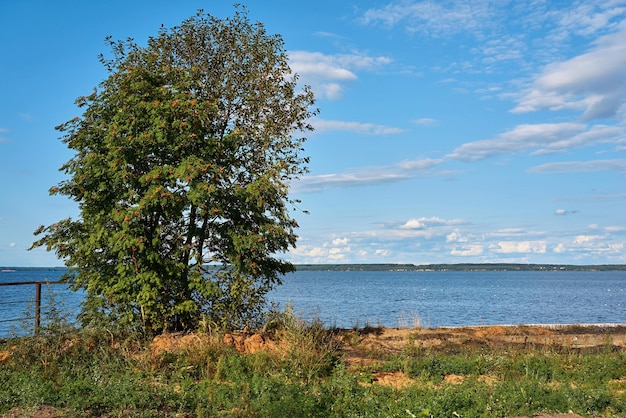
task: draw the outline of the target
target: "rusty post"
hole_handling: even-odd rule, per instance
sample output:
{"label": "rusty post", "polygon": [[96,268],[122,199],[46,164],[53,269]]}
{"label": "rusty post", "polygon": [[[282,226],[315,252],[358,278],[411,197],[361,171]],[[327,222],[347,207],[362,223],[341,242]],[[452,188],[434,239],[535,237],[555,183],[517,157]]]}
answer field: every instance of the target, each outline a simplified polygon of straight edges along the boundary
{"label": "rusty post", "polygon": [[40,322],[41,297],[41,283],[37,281],[36,286],[36,296],[35,317],[35,326],[34,331],[35,335],[37,335],[39,330]]}

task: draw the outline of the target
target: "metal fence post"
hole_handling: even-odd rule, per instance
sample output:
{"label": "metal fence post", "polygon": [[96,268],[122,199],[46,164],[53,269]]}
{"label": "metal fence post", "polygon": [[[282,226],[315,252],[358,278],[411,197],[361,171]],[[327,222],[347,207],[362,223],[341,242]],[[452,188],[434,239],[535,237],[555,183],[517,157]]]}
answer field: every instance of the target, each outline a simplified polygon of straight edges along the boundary
{"label": "metal fence post", "polygon": [[37,282],[36,285],[36,296],[35,317],[35,322],[34,331],[35,335],[39,335],[38,334],[40,324],[40,320],[41,298],[41,282]]}

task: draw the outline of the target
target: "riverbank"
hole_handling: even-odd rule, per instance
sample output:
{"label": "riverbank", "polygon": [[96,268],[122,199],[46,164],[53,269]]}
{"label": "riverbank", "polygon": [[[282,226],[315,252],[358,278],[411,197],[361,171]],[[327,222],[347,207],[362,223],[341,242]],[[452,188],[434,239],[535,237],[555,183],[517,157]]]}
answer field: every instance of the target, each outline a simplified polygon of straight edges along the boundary
{"label": "riverbank", "polygon": [[549,417],[626,416],[626,325],[497,326],[401,329],[377,327],[353,329],[328,329],[318,323],[305,323],[286,316],[283,321],[256,333],[203,332],[191,334],[166,334],[147,341],[129,335],[116,336],[106,332],[86,331],[62,333],[45,337],[10,340],[0,345],[0,415],[6,417],[29,416],[47,418],[77,416],[162,416],[173,417],[218,416],[241,417],[247,416],[392,417],[484,416],[489,417]]}

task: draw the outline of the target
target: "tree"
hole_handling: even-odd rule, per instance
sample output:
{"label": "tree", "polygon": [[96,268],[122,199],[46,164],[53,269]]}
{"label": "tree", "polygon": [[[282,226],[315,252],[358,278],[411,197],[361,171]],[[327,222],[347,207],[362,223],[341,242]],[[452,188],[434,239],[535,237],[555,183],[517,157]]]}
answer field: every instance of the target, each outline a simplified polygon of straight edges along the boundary
{"label": "tree", "polygon": [[150,333],[173,329],[192,329],[204,315],[228,327],[241,327],[256,318],[263,306],[266,294],[293,266],[275,256],[295,245],[297,222],[289,216],[296,203],[288,197],[289,182],[307,171],[308,158],[301,156],[304,137],[293,136],[312,129],[307,120],[315,114],[313,94],[308,86],[298,90],[297,76],[291,72],[281,36],[267,34],[261,23],[249,23],[246,9],[237,7],[233,18],[218,19],[202,11],[172,29],[162,29],[142,47],[131,40],[109,41],[114,58],[99,57],[110,74],[92,94],[75,101],[85,113],[57,127],[63,133],[62,140],[76,154],[60,168],[70,177],[49,191],[72,198],[79,203],[80,219],[66,219],[35,231],[40,237],[33,245],[53,250],[70,268],[74,288],[87,291],[81,315],[84,323],[102,319],[137,326]]}

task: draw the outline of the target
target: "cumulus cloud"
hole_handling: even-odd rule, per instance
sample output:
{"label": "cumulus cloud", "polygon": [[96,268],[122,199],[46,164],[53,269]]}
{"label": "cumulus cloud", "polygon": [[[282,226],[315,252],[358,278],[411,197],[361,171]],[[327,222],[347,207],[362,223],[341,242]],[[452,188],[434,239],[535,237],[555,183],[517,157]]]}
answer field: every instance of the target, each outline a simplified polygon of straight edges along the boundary
{"label": "cumulus cloud", "polygon": [[534,155],[562,152],[574,147],[586,147],[603,143],[619,143],[625,139],[626,135],[622,128],[611,126],[589,126],[583,123],[566,122],[562,123],[526,124],[518,125],[513,129],[499,135],[495,138],[466,143],[457,148],[447,155],[448,158],[466,161],[475,161],[493,156],[532,150]]}
{"label": "cumulus cloud", "polygon": [[446,225],[458,223],[458,221],[447,221],[443,219],[436,217],[422,217],[417,219],[413,218],[405,222],[400,228],[407,229],[426,229],[424,228],[440,225]]}
{"label": "cumulus cloud", "polygon": [[565,61],[551,64],[545,67],[542,73],[534,80],[530,89],[521,98],[512,112],[517,113],[532,112],[545,109],[554,111],[565,110],[581,111],[583,120],[588,120],[614,118],[620,111],[626,97],[626,84],[624,80],[624,68],[626,68],[626,29],[622,31],[601,37],[594,44],[594,48],[588,52]]}
{"label": "cumulus cloud", "polygon": [[601,236],[585,235],[579,235],[574,239],[574,243],[577,244],[582,244],[592,242],[603,238]]}
{"label": "cumulus cloud", "polygon": [[462,235],[462,233],[457,229],[447,235],[446,238],[446,242],[448,243],[453,242],[457,242],[461,243],[469,241],[468,240],[468,238]]}
{"label": "cumulus cloud", "polygon": [[398,134],[406,131],[404,129],[391,127],[369,123],[338,121],[319,119],[314,119],[310,122],[317,132],[332,131],[347,131],[371,135],[383,135]]}
{"label": "cumulus cloud", "polygon": [[460,249],[454,247],[450,252],[451,255],[466,257],[471,256],[477,256],[483,254],[484,249],[482,245],[476,244],[471,244],[473,245],[468,245]]}
{"label": "cumulus cloud", "polygon": [[624,242],[617,242],[611,238],[611,235],[607,233],[602,235],[578,235],[571,241],[558,244],[553,251],[559,253],[583,254],[587,257],[590,256],[613,257],[619,260],[624,260]]}
{"label": "cumulus cloud", "polygon": [[353,81],[357,79],[356,71],[372,70],[390,63],[392,59],[383,56],[373,57],[363,54],[349,54],[327,55],[319,52],[293,51],[289,53],[291,69],[300,76],[302,81],[311,86],[318,97],[325,97],[331,100],[336,100],[342,97],[345,83]]}
{"label": "cumulus cloud", "polygon": [[337,246],[344,245],[344,246],[348,244],[349,240],[348,238],[337,238],[332,240],[332,245]]}
{"label": "cumulus cloud", "polygon": [[520,242],[510,241],[506,242],[502,241],[497,243],[493,249],[494,252],[499,253],[537,253],[542,254],[546,252],[547,245],[545,241],[518,241]]}
{"label": "cumulus cloud", "polygon": [[352,254],[352,250],[350,246],[346,245],[349,239],[345,238],[332,240],[332,245],[328,242],[321,243],[320,245],[302,245],[292,249],[291,248],[290,255],[301,262],[309,263],[323,263],[343,261]]}

